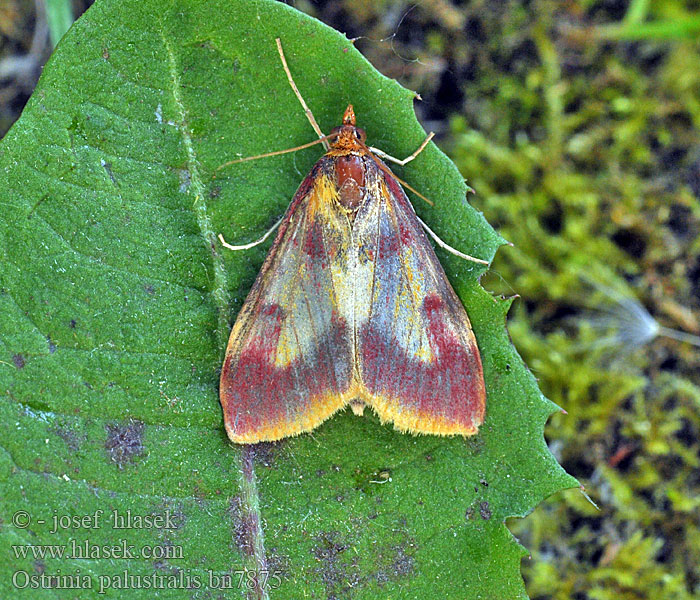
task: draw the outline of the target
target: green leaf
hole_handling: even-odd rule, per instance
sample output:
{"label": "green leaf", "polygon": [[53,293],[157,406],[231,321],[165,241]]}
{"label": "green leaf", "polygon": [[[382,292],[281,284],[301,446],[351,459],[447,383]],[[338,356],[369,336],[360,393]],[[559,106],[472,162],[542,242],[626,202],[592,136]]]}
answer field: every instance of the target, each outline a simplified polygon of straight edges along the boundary
{"label": "green leaf", "polygon": [[71,0],[46,0],[45,7],[46,13],[46,17],[49,29],[52,44],[54,48],[70,27],[74,21],[71,3]]}
{"label": "green leaf", "polygon": [[[17,586],[38,584],[31,598],[73,598],[76,590],[45,590],[48,575],[77,575],[81,598],[97,597],[101,586],[111,586],[113,597],[160,598],[205,597],[231,575],[226,597],[525,598],[518,564],[524,552],[505,527],[506,517],[527,515],[541,499],[576,482],[559,467],[543,442],[543,425],[556,406],[543,398],[509,341],[504,324],[509,302],[493,298],[478,285],[479,268],[440,251],[447,273],[468,310],[481,348],[487,382],[487,419],[479,435],[466,440],[401,435],[371,416],[360,419],[344,411],[310,434],[276,443],[240,448],[226,441],[218,398],[218,374],[229,328],[264,259],[265,247],[239,253],[223,252],[214,235],[219,232],[236,243],[255,240],[279,218],[304,175],[321,153],[320,147],[216,170],[224,161],[305,143],[315,138],[282,70],[273,39],[281,36],[295,80],[325,132],[336,125],[350,100],[371,143],[400,158],[411,153],[425,136],[412,111],[413,94],[376,72],[342,35],[282,4],[270,1],[184,2],[98,0],[61,41],[21,119],[0,144],[0,172],[4,218],[1,226],[0,414],[1,564],[0,596],[16,598]],[[418,213],[446,242],[472,255],[491,258],[502,240],[465,201],[466,186],[453,164],[433,145],[397,174],[434,201],[435,207],[414,199]],[[104,551],[88,560],[71,555],[71,539],[78,545],[152,547],[166,557],[106,557]],[[169,515],[175,527],[113,529],[110,514]],[[67,545],[63,558],[33,556],[47,545]],[[270,580],[249,587],[252,572],[269,569]],[[81,522],[52,521],[70,515],[89,518]]]}

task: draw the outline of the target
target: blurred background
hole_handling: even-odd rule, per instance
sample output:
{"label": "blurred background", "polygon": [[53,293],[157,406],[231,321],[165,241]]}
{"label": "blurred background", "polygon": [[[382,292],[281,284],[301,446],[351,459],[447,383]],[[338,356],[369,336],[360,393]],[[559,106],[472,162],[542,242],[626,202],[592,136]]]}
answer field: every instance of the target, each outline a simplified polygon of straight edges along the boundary
{"label": "blurred background", "polygon": [[[574,489],[551,498],[526,519],[509,522],[510,528],[532,554],[522,565],[530,598],[572,600],[683,599],[700,598],[700,149],[700,1],[665,0],[473,1],[340,0],[328,2],[300,0],[292,5],[347,34],[378,70],[422,94],[415,110],[426,129],[437,132],[436,142],[455,162],[476,193],[468,199],[514,246],[502,248],[482,284],[496,294],[521,296],[510,311],[509,328],[513,341],[547,396],[569,413],[553,415],[546,429],[547,443],[564,467],[581,481],[590,499]],[[0,136],[16,121],[57,39],[92,2],[81,0],[0,0]]]}

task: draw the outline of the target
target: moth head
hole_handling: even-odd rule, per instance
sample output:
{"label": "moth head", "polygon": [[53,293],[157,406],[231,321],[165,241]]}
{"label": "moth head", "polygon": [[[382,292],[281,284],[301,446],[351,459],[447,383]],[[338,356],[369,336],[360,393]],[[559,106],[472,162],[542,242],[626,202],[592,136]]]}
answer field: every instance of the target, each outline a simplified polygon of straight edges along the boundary
{"label": "moth head", "polygon": [[352,105],[349,105],[343,116],[343,124],[335,128],[330,132],[330,136],[335,136],[334,147],[345,150],[358,150],[363,147],[366,139],[366,134],[364,130],[356,126],[356,121],[354,111]]}
{"label": "moth head", "polygon": [[362,143],[364,143],[366,139],[366,132],[361,128],[355,126],[341,125],[343,126],[338,126],[332,129],[329,135],[335,137],[337,141],[343,138],[347,141],[357,140]]}

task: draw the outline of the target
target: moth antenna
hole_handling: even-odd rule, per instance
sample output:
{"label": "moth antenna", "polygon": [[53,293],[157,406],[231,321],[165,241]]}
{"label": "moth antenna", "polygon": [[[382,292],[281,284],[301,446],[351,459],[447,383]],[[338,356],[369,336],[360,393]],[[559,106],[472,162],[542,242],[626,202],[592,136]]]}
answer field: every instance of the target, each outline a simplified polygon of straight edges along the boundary
{"label": "moth antenna", "polygon": [[283,218],[280,218],[262,237],[255,241],[247,244],[241,245],[232,245],[227,243],[224,238],[222,234],[219,234],[218,237],[224,247],[231,250],[237,251],[250,249],[264,242],[279,226],[282,222]]}
{"label": "moth antenna", "polygon": [[[405,187],[411,191],[431,206],[435,206],[433,202],[414,188],[391,171],[382,163],[370,152],[369,154],[375,161],[375,162],[380,169],[395,179]],[[368,151],[370,149],[363,145]]]}
{"label": "moth antenna", "polygon": [[320,143],[326,143],[328,140],[338,136],[338,133],[333,133],[322,138],[293,148],[266,153],[249,157],[246,157],[232,160],[222,164],[214,170],[217,171],[233,164],[255,160],[262,158],[285,154],[307,148]]}
{"label": "moth antenna", "polygon": [[467,255],[453,248],[447,244],[432,231],[425,222],[424,222],[416,215],[419,222],[425,230],[435,241],[439,246],[454,255],[466,260],[480,264],[489,265],[490,262]]}
{"label": "moth antenna", "polygon": [[302,96],[295,83],[287,63],[282,47],[280,38],[276,38],[276,43],[283,67],[288,79],[290,85],[301,104],[312,127],[322,141],[326,152],[330,147],[326,140],[327,139],[320,128],[315,119],[312,112],[306,104]]}
{"label": "moth antenna", "polygon": [[418,148],[411,155],[404,159],[397,159],[391,156],[379,149],[371,146],[368,149],[375,154],[380,157],[400,165],[403,166],[415,159],[423,150],[435,135],[434,132],[430,132]]}
{"label": "moth antenna", "polygon": [[411,191],[431,206],[434,206],[434,202],[429,199],[407,183],[403,180],[399,178],[394,174],[391,175],[405,187]]}

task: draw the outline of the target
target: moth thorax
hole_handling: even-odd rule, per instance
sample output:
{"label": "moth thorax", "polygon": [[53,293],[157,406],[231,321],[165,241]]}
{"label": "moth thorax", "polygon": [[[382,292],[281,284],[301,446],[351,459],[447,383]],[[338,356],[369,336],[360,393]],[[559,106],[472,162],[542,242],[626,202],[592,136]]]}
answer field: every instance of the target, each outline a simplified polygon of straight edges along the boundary
{"label": "moth thorax", "polygon": [[339,201],[342,206],[353,211],[359,207],[364,197],[365,187],[365,168],[362,157],[350,154],[337,157],[335,161],[335,168],[339,197]]}

